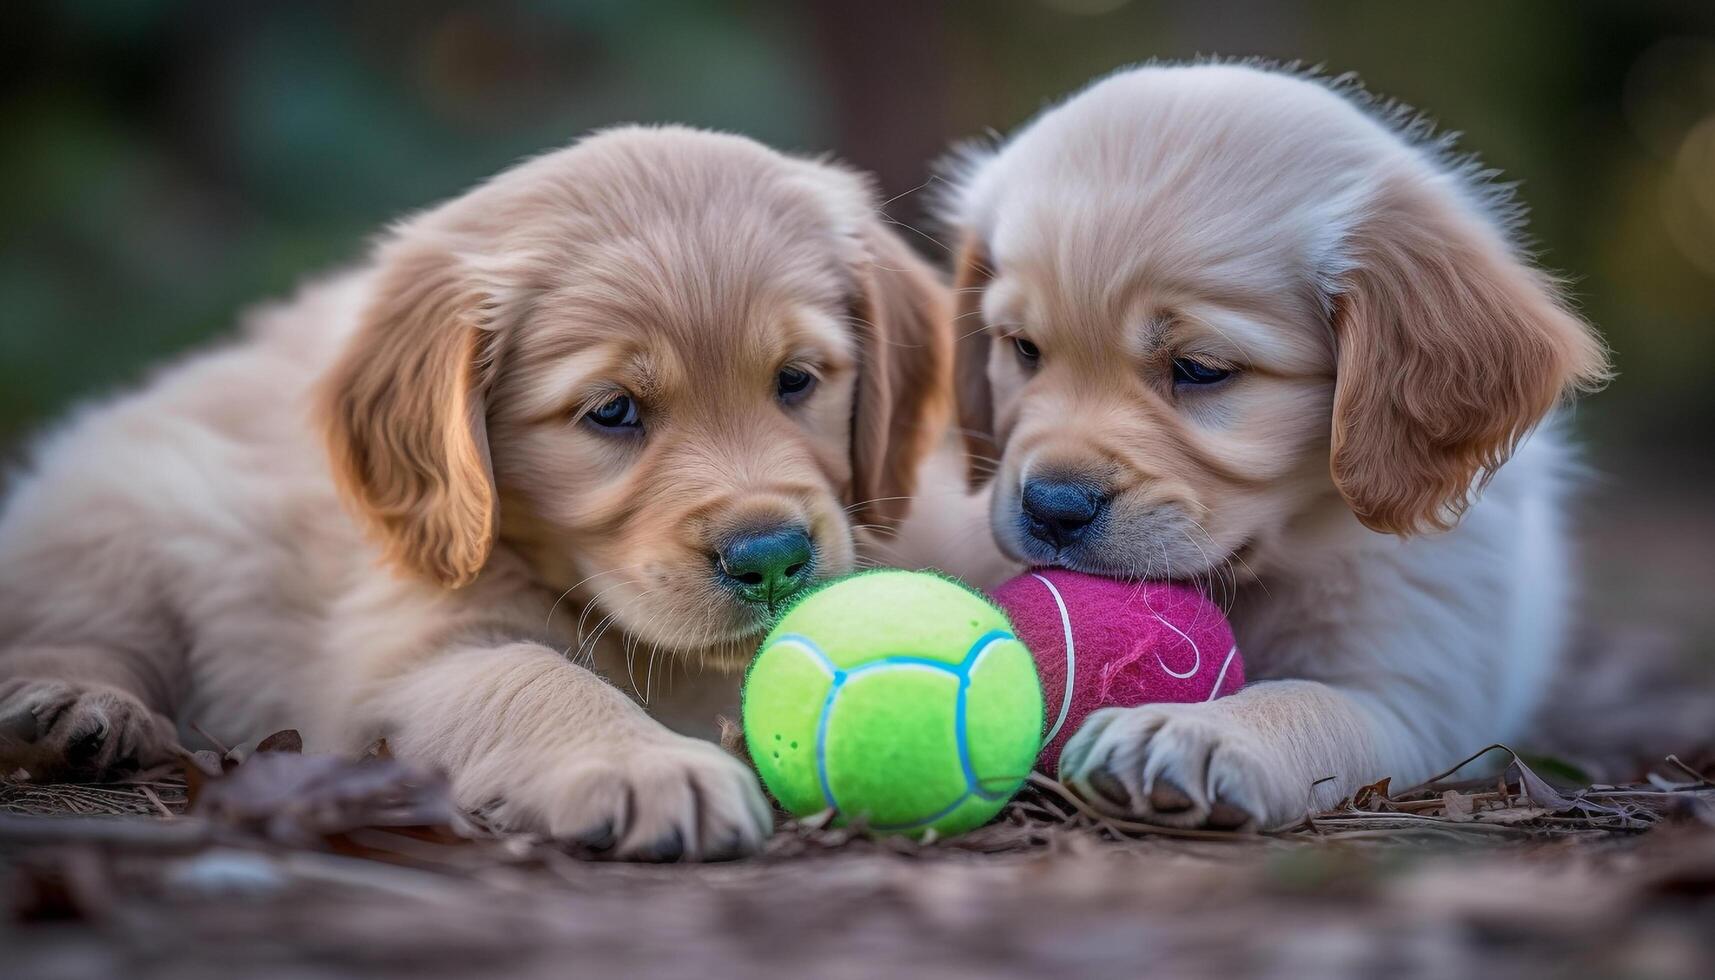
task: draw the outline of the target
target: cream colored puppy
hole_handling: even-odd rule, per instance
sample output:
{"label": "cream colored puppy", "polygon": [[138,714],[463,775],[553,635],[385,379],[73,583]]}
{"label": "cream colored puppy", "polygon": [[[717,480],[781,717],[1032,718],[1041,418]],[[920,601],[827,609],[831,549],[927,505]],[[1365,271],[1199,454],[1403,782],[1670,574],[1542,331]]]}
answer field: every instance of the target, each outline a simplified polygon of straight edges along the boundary
{"label": "cream colored puppy", "polygon": [[769,810],[749,769],[710,743],[669,730],[707,730],[772,609],[810,581],[852,568],[861,528],[899,518],[928,436],[945,424],[951,355],[944,287],[879,221],[867,182],[839,168],[784,156],[737,137],[669,128],[613,130],[525,163],[391,231],[367,263],[260,315],[239,340],[164,372],[138,392],[86,411],[43,443],[0,518],[0,770],[98,774],[165,759],[179,726],[195,723],[229,743],[296,725],[315,748],[353,751],[384,735],[398,755],[448,771],[458,801],[512,827],[586,839],[632,857],[723,857],[755,848],[769,828]]}
{"label": "cream colored puppy", "polygon": [[958,389],[975,472],[993,471],[991,524],[1003,550],[1016,561],[1125,576],[1205,579],[1227,601],[1254,682],[1238,695],[1213,703],[1100,711],[1066,748],[1061,773],[1098,802],[1167,824],[1233,826],[1289,822],[1383,775],[1410,784],[1520,730],[1550,673],[1565,630],[1569,569],[1561,506],[1568,452],[1552,431],[1532,432],[1564,395],[1604,379],[1604,347],[1515,242],[1520,212],[1505,191],[1423,129],[1346,85],[1234,63],[1124,70],[1049,110],[993,151],[972,155],[958,181],[952,217],[967,238],[959,275]]}

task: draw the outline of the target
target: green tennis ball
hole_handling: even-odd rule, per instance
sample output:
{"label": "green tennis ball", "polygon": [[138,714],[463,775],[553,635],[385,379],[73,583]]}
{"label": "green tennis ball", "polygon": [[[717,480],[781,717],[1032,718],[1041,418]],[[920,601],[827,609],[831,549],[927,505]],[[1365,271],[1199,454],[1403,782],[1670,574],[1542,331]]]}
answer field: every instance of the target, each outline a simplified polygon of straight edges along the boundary
{"label": "green tennis ball", "polygon": [[928,573],[883,569],[826,584],[794,605],[769,633],[745,680],[743,726],[750,754],[766,786],[787,810],[801,818],[833,808],[837,825],[860,820],[872,833],[920,836],[931,828],[944,836],[972,829],[992,818],[1019,789],[1038,755],[1043,724],[1043,698],[1033,659],[1000,609],[962,584]]}

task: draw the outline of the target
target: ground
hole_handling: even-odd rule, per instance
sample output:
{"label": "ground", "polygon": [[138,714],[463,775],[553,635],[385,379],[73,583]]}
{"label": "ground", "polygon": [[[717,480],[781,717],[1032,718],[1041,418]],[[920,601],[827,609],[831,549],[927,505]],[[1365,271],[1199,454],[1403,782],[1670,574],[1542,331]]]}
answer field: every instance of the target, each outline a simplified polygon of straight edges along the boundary
{"label": "ground", "polygon": [[851,976],[1023,977],[1708,976],[1715,967],[1715,784],[1704,776],[1712,759],[1663,760],[1645,782],[1571,790],[1555,767],[1518,761],[1501,776],[1395,793],[1382,784],[1295,828],[1270,835],[1164,835],[1087,814],[1054,783],[1041,778],[990,828],[943,843],[876,842],[810,824],[784,824],[763,856],[719,866],[629,865],[591,860],[534,838],[493,836],[449,808],[440,782],[381,754],[358,762],[293,754],[289,737],[239,763],[204,752],[179,774],[160,771],[114,786],[0,784],[0,879],[10,910],[0,921],[0,977],[557,977],[572,974],[677,977]]}
{"label": "ground", "polygon": [[530,838],[493,836],[449,807],[439,782],[382,755],[356,762],[295,754],[287,736],[240,760],[202,752],[182,766],[113,785],[46,785],[0,775],[0,978],[483,977],[639,976],[644,977],[1310,977],[1715,977],[1715,714],[1715,683],[1705,645],[1662,642],[1654,629],[1618,628],[1587,632],[1547,704],[1539,745],[1559,761],[1527,756],[1498,776],[1421,788],[1371,787],[1335,810],[1273,835],[1169,835],[1089,817],[1052,782],[1035,782],[993,825],[956,840],[921,846],[784,822],[763,856],[728,864],[647,866],[606,863]]}

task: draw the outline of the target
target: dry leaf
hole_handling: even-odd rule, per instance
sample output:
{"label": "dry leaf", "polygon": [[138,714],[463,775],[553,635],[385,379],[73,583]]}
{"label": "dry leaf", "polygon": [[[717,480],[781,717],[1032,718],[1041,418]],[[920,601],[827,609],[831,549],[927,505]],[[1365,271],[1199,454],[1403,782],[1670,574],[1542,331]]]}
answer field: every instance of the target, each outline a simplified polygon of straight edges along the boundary
{"label": "dry leaf", "polygon": [[1510,806],[1497,809],[1481,811],[1473,815],[1472,820],[1477,823],[1507,826],[1529,823],[1551,815],[1550,811],[1536,806]]}
{"label": "dry leaf", "polygon": [[1580,791],[1574,796],[1564,795],[1536,773],[1515,753],[1509,771],[1518,778],[1521,787],[1532,802],[1552,812],[1561,813],[1576,810],[1589,813],[1602,813],[1618,815],[1623,812],[1619,808],[1595,802],[1586,798],[1584,792]]}
{"label": "dry leaf", "polygon": [[436,827],[463,829],[464,820],[452,802],[445,779],[396,760],[379,757],[354,761],[335,756],[269,752],[256,754],[225,777],[205,780],[192,811],[214,820],[256,831],[279,842],[305,844],[363,828]]}
{"label": "dry leaf", "polygon": [[218,778],[222,775],[221,758],[209,750],[199,750],[192,752],[180,750],[181,772],[186,784],[186,799],[189,806],[194,807],[204,786],[211,779]]}
{"label": "dry leaf", "polygon": [[300,733],[295,729],[285,729],[274,733],[261,740],[256,747],[256,753],[272,752],[295,753],[302,753],[303,743]]}
{"label": "dry leaf", "polygon": [[1380,810],[1385,808],[1389,801],[1389,793],[1391,777],[1384,777],[1378,781],[1360,788],[1353,795],[1351,804],[1355,809],[1364,810]]}
{"label": "dry leaf", "polygon": [[1451,790],[1442,793],[1442,803],[1446,818],[1455,822],[1466,822],[1471,820],[1473,816],[1473,802],[1470,796]]}

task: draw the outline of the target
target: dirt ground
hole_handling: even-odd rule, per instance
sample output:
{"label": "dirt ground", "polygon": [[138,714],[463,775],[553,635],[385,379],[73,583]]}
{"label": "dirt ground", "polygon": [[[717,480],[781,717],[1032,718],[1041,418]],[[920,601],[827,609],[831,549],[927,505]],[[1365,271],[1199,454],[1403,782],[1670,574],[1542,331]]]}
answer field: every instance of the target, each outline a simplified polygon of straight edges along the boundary
{"label": "dirt ground", "polygon": [[1636,839],[1443,849],[1420,845],[1200,845],[1158,841],[1120,846],[1075,840],[991,857],[950,850],[912,856],[864,850],[704,867],[638,867],[570,862],[457,874],[349,867],[357,860],[322,854],[270,855],[226,847],[188,855],[107,853],[69,870],[105,895],[92,919],[15,924],[0,930],[5,975],[19,977],[569,976],[734,977],[796,976],[1397,977],[1707,977],[1715,960],[1715,832],[1680,830]]}
{"label": "dirt ground", "polygon": [[0,975],[18,978],[508,976],[767,977],[771,976],[1106,977],[1708,977],[1715,969],[1715,788],[1702,761],[1667,760],[1640,783],[1572,791],[1520,762],[1504,775],[1391,795],[1381,784],[1301,826],[1272,835],[1168,837],[1084,815],[1049,782],[1030,788],[994,826],[941,845],[867,841],[842,832],[787,824],[762,857],[716,866],[637,866],[586,860],[537,839],[486,835],[446,807],[438,782],[384,757],[356,763],[281,753],[257,753],[216,780],[220,762],[206,752],[190,786],[171,773],[104,787],[7,782],[0,787]]}

